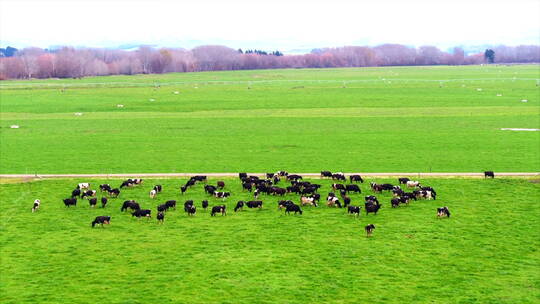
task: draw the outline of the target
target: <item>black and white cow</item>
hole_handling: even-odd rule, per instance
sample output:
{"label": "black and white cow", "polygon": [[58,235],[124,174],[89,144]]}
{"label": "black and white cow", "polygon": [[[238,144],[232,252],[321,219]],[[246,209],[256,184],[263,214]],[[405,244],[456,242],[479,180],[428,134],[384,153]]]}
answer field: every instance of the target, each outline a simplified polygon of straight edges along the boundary
{"label": "black and white cow", "polygon": [[192,200],[187,200],[186,202],[185,200],[184,207],[184,211],[187,212],[188,212],[188,209],[192,206],[194,205],[194,201]]}
{"label": "black and white cow", "polygon": [[187,212],[188,216],[194,216],[196,213],[196,207],[193,205],[189,206],[188,205]]}
{"label": "black and white cow", "polygon": [[346,181],[346,177],[345,176],[342,172],[340,172],[332,174],[332,179],[335,180],[339,180]]}
{"label": "black and white cow", "polygon": [[95,197],[97,193],[97,191],[93,190],[88,190],[84,192],[83,192],[81,196],[81,198],[90,197]]}
{"label": "black and white cow", "polygon": [[373,236],[372,235],[372,233],[375,228],[375,225],[371,224],[369,224],[365,226],[366,236],[367,237]]}
{"label": "black and white cow", "polygon": [[346,189],[345,186],[346,185],[340,184],[335,183],[331,185],[332,189],[335,190],[344,190]]}
{"label": "black and white cow", "polygon": [[100,187],[99,188],[101,192],[106,191],[108,191],[112,189],[110,185],[108,184],[102,184],[98,186]]}
{"label": "black and white cow", "polygon": [[215,216],[216,213],[221,213],[223,217],[225,214],[226,216],[226,206],[224,205],[218,205],[220,206],[216,206],[212,207],[211,214],[211,216]]}
{"label": "black and white cow", "polygon": [[108,190],[107,192],[110,197],[118,197],[120,193],[120,190],[117,188],[113,188],[115,189]]}
{"label": "black and white cow", "polygon": [[85,189],[88,190],[90,187],[90,183],[80,183],[77,185],[77,189],[81,189],[81,190]]}
{"label": "black and white cow", "polygon": [[410,179],[405,177],[403,178],[398,178],[399,185],[400,184],[406,184],[409,180],[410,182]]}
{"label": "black and white cow", "polygon": [[315,201],[314,197],[302,196],[300,199],[301,204],[302,206],[309,205],[317,207],[318,206],[316,200]]}
{"label": "black and white cow", "polygon": [[356,214],[356,216],[359,216],[360,215],[361,207],[359,206],[354,206],[350,205],[352,206],[348,206],[348,214],[354,214],[352,215]]}
{"label": "black and white cow", "polygon": [[155,192],[158,193],[162,192],[162,185],[155,185],[153,188],[153,190],[157,191]]}
{"label": "black and white cow", "polygon": [[34,202],[33,206],[31,210],[32,210],[32,213],[38,210],[40,206],[40,200],[38,199],[37,198]]}
{"label": "black and white cow", "polygon": [[158,212],[157,214],[157,218],[158,222],[163,223],[164,221],[165,214],[162,212]]}
{"label": "black and white cow", "polygon": [[363,183],[364,181],[360,175],[350,175],[349,178],[351,183],[354,182],[358,182]]}
{"label": "black and white cow", "polygon": [[222,198],[222,200],[224,200],[228,197],[230,196],[230,192],[220,192],[214,191],[213,196],[214,194],[214,197],[218,198]]}
{"label": "black and white cow", "polygon": [[152,189],[149,193],[150,198],[153,199],[157,196],[157,191],[154,189]]}
{"label": "black and white cow", "polygon": [[101,224],[102,228],[103,226],[103,224],[110,224],[110,221],[111,217],[109,216],[97,216],[94,221],[91,223],[92,227],[93,228],[94,228],[96,224]]}
{"label": "black and white cow", "polygon": [[484,176],[485,178],[489,177],[494,178],[495,176],[493,171],[486,171],[484,172]]}
{"label": "black and white cow", "polygon": [[443,217],[445,216],[449,218],[450,216],[450,212],[448,208],[449,207],[445,207],[447,206],[443,207],[437,208],[437,216],[438,218]]}

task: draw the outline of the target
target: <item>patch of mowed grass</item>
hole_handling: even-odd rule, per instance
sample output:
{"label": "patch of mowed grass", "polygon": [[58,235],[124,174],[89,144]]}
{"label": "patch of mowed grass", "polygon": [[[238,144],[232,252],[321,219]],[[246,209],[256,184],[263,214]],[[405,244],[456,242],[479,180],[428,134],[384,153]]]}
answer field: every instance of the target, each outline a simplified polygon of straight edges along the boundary
{"label": "patch of mowed grass", "polygon": [[[358,219],[346,214],[345,209],[303,207],[304,215],[288,216],[277,210],[278,197],[262,196],[264,209],[232,212],[236,201],[250,199],[251,193],[242,192],[238,179],[223,179],[232,195],[226,202],[229,215],[212,217],[201,208],[201,201],[208,198],[211,206],[223,203],[207,196],[199,184],[182,196],[177,189],[186,179],[147,179],[142,186],[123,191],[120,198],[111,200],[105,209],[91,209],[84,199],[75,207],[65,208],[61,202],[81,180],[51,180],[1,184],[1,239],[0,287],[3,303],[86,303],[102,297],[111,303],[181,302],[190,303],[412,303],[537,303],[540,296],[538,274],[540,259],[538,248],[540,226],[539,209],[540,185],[529,179],[421,179],[423,183],[434,187],[439,195],[437,201],[420,201],[395,209],[390,208],[389,193],[377,194],[383,206],[378,215],[361,215]],[[136,219],[120,211],[121,202],[133,198],[154,213],[157,205],[169,199],[178,199],[179,207],[168,212],[162,226],[154,219]],[[372,179],[361,185],[363,194],[351,195],[354,205],[362,205],[364,195],[372,194],[367,184],[371,181],[396,183],[396,179]],[[97,215],[111,215],[111,226],[92,228],[89,224]],[[186,199],[194,199],[198,210],[196,217],[188,217],[181,208]],[[450,219],[437,219],[435,213],[438,206],[448,206],[453,214]],[[153,201],[147,195],[153,184],[163,184],[164,191]],[[101,183],[120,184],[120,179],[87,179],[95,188]],[[366,239],[363,227],[369,223],[375,224],[374,237]],[[34,198],[40,198],[43,204],[37,213],[29,212]],[[320,192],[325,195],[330,188],[330,180],[312,180],[323,185]],[[294,194],[284,198],[299,201]],[[215,185],[216,178],[208,181]]]}
{"label": "patch of mowed grass", "polygon": [[[284,168],[293,171],[318,171],[323,167],[336,171],[385,172],[406,171],[464,172],[488,170],[540,172],[539,133],[503,131],[499,128],[537,128],[540,123],[537,65],[512,66],[422,67],[248,71],[99,77],[76,80],[40,80],[24,82],[2,82],[0,86],[0,173],[43,173],[196,172],[272,171]],[[21,125],[19,129],[8,129],[11,124]]]}

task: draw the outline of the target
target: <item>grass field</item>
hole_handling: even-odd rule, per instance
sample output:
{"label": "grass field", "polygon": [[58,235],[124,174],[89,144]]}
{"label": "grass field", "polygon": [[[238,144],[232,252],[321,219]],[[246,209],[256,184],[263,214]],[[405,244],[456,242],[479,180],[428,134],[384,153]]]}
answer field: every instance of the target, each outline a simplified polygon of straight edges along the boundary
{"label": "grass field", "polygon": [[[151,75],[96,77],[80,79],[13,81],[0,81],[0,173],[122,173],[173,172],[261,172],[285,169],[295,172],[317,172],[323,169],[351,172],[479,172],[485,170],[516,172],[540,172],[540,132],[501,131],[500,128],[537,128],[540,124],[539,65],[490,66],[432,67],[397,67],[350,69],[325,69],[244,71]],[[12,124],[20,125],[20,129],[9,129]]]}
{"label": "grass field", "polygon": [[[347,215],[343,209],[305,207],[303,216],[286,216],[276,208],[278,198],[262,196],[266,206],[261,210],[248,210],[234,213],[232,209],[237,200],[250,198],[249,193],[242,193],[237,179],[225,179],[232,197],[226,201],[229,211],[226,217],[213,217],[200,209],[200,201],[206,197],[200,184],[181,197],[177,188],[186,181],[177,179],[148,180],[138,188],[125,190],[118,199],[112,199],[106,209],[92,209],[81,200],[75,208],[65,208],[61,201],[80,180],[48,180],[29,182],[15,181],[1,184],[0,244],[1,248],[0,279],[1,303],[7,303],[334,303],[536,303],[540,301],[539,206],[540,187],[537,180],[512,178],[488,180],[478,179],[422,179],[424,184],[434,186],[439,196],[436,201],[420,201],[395,209],[390,208],[390,194],[378,195],[383,206],[378,215],[362,215],[357,219]],[[120,212],[121,201],[135,198],[143,208],[151,209],[168,199],[178,199],[181,205],[186,199],[194,199],[198,208],[197,216],[189,218],[181,208],[168,212],[162,226],[154,218],[138,220]],[[92,229],[89,223],[98,215],[112,215],[111,226]],[[163,184],[164,190],[154,202],[147,197],[152,184]],[[448,206],[453,213],[450,219],[437,219],[435,215],[438,206]],[[351,196],[355,205],[361,204],[364,195],[372,194],[367,184],[360,185],[364,194]],[[366,238],[362,228],[370,222],[376,226],[373,238]],[[35,198],[42,200],[41,209],[36,213],[29,212]],[[116,187],[121,180],[92,180],[93,188],[105,181]],[[322,195],[328,192],[330,181],[317,181],[323,184]],[[220,204],[218,200],[210,198],[211,205]],[[395,179],[375,179],[396,183]]]}

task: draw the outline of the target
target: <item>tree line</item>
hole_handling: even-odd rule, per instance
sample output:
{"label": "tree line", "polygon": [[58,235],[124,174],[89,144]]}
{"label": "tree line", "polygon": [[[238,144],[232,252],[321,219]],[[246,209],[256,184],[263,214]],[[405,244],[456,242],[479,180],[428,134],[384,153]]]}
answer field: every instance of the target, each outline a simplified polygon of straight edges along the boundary
{"label": "tree line", "polygon": [[228,70],[271,69],[280,68],[325,68],[348,67],[399,66],[424,65],[462,65],[488,63],[525,63],[540,62],[540,46],[526,45],[513,47],[505,46],[498,46],[480,53],[467,55],[462,48],[458,47],[446,52],[432,46],[423,46],[416,48],[398,44],[385,44],[374,47],[355,46],[315,49],[310,53],[302,55],[285,55],[279,51],[267,52],[259,50],[242,51],[219,45],[208,45],[196,47],[190,50],[173,48],[163,48],[157,49],[147,46],[142,46],[133,51],[98,48],[82,48],[64,47],[54,50],[49,50],[38,48],[26,48],[18,50],[10,46],[0,51],[0,79],[59,78],[75,78],[87,76],[114,75],[122,74],[127,75],[156,73]]}

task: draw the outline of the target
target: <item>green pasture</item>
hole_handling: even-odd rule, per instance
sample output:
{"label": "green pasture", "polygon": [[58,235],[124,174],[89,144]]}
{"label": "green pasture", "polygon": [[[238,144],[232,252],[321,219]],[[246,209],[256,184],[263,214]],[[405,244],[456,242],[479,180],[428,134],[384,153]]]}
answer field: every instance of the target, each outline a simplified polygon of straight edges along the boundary
{"label": "green pasture", "polygon": [[[325,207],[303,207],[304,215],[286,215],[277,209],[278,197],[262,196],[264,208],[260,210],[247,209],[236,213],[232,210],[237,200],[252,198],[248,192],[242,192],[237,178],[224,179],[232,196],[226,202],[228,215],[212,217],[201,208],[201,201],[209,198],[211,206],[221,204],[220,200],[207,197],[200,183],[181,196],[178,189],[187,179],[165,179],[147,180],[141,186],[123,191],[118,199],[110,199],[108,207],[91,209],[86,200],[79,200],[77,207],[65,208],[61,202],[79,182],[90,182],[93,188],[104,181],[118,187],[120,179],[5,181],[0,186],[0,249],[0,302],[5,303],[323,303],[534,303],[540,302],[539,205],[540,188],[537,180],[512,178],[480,179],[422,179],[423,183],[436,189],[439,197],[434,201],[419,201],[394,209],[390,207],[390,194],[376,194],[383,205],[378,215],[348,216],[344,209]],[[169,199],[179,200],[179,207],[166,213],[165,224],[159,225],[155,218],[138,220],[120,211],[121,202],[132,198],[155,213],[155,207]],[[363,194],[351,195],[354,205],[363,205],[363,195],[373,194],[366,183],[370,181],[397,183],[395,179],[372,179],[361,185]],[[98,215],[111,215],[111,225],[92,229],[89,224]],[[181,208],[186,199],[194,199],[198,210],[194,217],[188,217]],[[163,184],[164,191],[153,201],[147,195],[153,184]],[[436,219],[436,207],[448,206],[452,213],[450,218]],[[377,227],[372,238],[367,239],[362,227],[371,222]],[[41,209],[35,213],[29,212],[36,197],[42,200]],[[322,184],[321,195],[328,192],[331,181],[311,180]],[[299,200],[297,196],[288,194],[287,199]],[[215,185],[216,178],[208,181]]]}
{"label": "green pasture", "polygon": [[[501,131],[500,128],[540,128],[539,65],[485,66],[392,67],[378,68],[266,70],[99,77],[0,82],[0,173],[124,173],[169,172],[263,172],[284,169],[297,172],[317,172],[323,169],[350,172],[476,172],[487,170],[517,172],[540,172],[540,132]],[[20,129],[10,129],[10,125],[19,125]]]}

